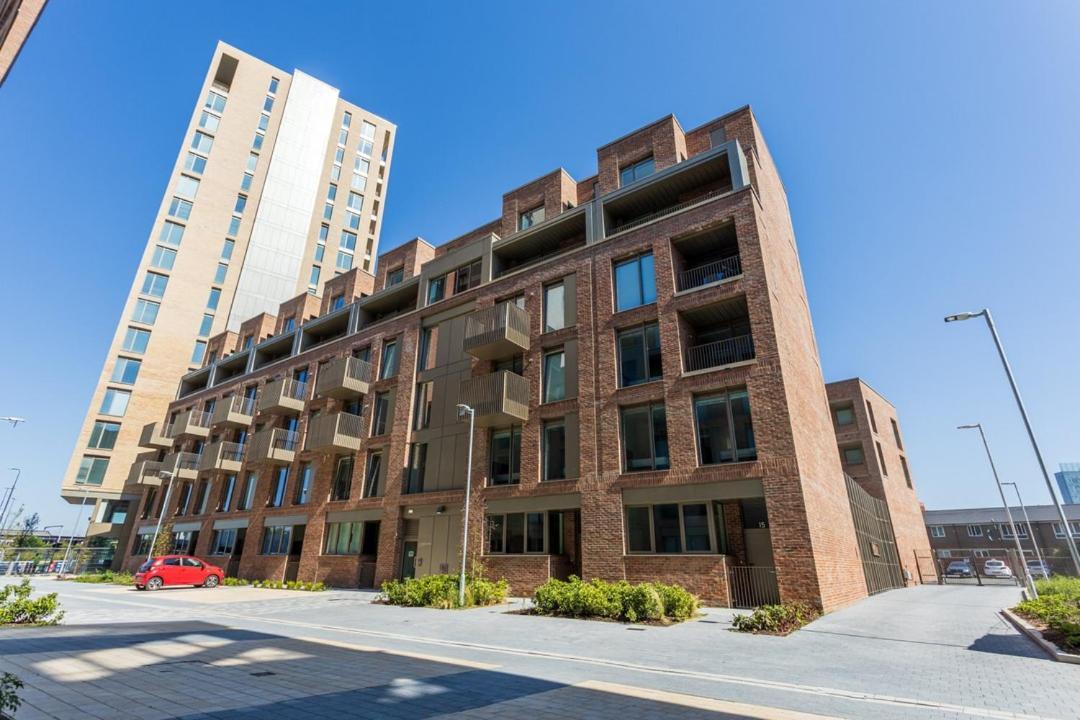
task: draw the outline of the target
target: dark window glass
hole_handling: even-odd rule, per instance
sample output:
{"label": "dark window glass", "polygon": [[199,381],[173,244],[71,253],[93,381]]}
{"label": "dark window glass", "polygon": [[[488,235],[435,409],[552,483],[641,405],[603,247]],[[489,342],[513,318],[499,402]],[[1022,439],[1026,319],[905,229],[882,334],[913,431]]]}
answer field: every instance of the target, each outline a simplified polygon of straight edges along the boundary
{"label": "dark window glass", "polygon": [[375,497],[380,496],[379,479],[381,468],[382,454],[377,452],[373,452],[368,454],[368,460],[365,479],[365,497]]}
{"label": "dark window glass", "polygon": [[620,169],[620,187],[623,187],[635,181],[651,175],[655,172],[655,167],[654,158],[651,156]]}
{"label": "dark window glass", "polygon": [[520,554],[524,552],[525,546],[525,516],[521,513],[506,515],[506,552],[512,554]]}
{"label": "dark window glass", "polygon": [[481,271],[482,265],[481,260],[477,260],[472,263],[457,269],[455,272],[455,286],[454,290],[455,294],[463,292],[480,284],[481,278]]}
{"label": "dark window glass", "polygon": [[445,292],[445,286],[446,276],[441,276],[436,278],[432,278],[429,282],[427,300],[427,304],[431,304],[439,301],[443,299]]}
{"label": "dark window glass", "polygon": [[679,514],[679,506],[674,504],[653,505],[653,518],[655,551],[659,553],[678,553],[682,551],[682,546],[680,537]]}
{"label": "dark window glass", "polygon": [[495,485],[517,484],[520,480],[521,427],[514,427],[509,429],[493,431],[491,438],[490,484]]}
{"label": "dark window glass", "polygon": [[405,493],[416,493],[423,492],[423,487],[426,462],[427,443],[415,443],[411,445]]}
{"label": "dark window glass", "polygon": [[665,410],[663,405],[653,405],[621,409],[622,433],[625,471],[668,469],[669,465]]}
{"label": "dark window glass", "polygon": [[709,552],[711,548],[708,521],[708,512],[705,504],[690,504],[682,506],[683,522],[687,552]]}
{"label": "dark window glass", "polygon": [[489,553],[501,553],[505,551],[504,540],[505,516],[501,515],[489,515],[487,518]]}
{"label": "dark window glass", "polygon": [[380,436],[386,434],[389,408],[389,395],[385,392],[380,393],[376,393],[374,400],[374,407],[372,428],[371,432],[372,436]]}
{"label": "dark window glass", "polygon": [[658,326],[656,322],[618,332],[618,343],[620,378],[620,386],[625,387],[661,379],[663,374],[661,360],[660,339]]}
{"label": "dark window glass", "polygon": [[655,273],[653,256],[651,252],[616,264],[614,268],[616,301],[616,310],[620,311],[656,302]]}
{"label": "dark window glass", "polygon": [[566,479],[566,436],[565,422],[560,420],[544,423],[542,439],[543,476],[544,480]]}
{"label": "dark window glass", "polygon": [[526,552],[535,553],[542,553],[544,549],[544,512],[533,512],[526,514]]}
{"label": "dark window glass", "polygon": [[701,465],[756,459],[756,447],[751,418],[748,395],[745,389],[728,393],[696,397],[694,401],[700,460]]}
{"label": "dark window glass", "polygon": [[354,460],[353,455],[338,457],[331,493],[331,500],[346,500],[350,497],[352,476]]}
{"label": "dark window glass", "polygon": [[651,552],[652,548],[650,524],[650,509],[646,507],[632,507],[627,509],[627,527],[629,552]]}

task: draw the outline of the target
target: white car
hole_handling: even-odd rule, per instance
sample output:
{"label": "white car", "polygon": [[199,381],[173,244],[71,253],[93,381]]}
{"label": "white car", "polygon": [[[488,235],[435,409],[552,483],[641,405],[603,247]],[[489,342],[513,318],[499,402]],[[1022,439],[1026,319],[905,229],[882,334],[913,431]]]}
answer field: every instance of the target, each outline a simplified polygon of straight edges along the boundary
{"label": "white car", "polygon": [[989,559],[984,565],[984,574],[988,577],[1009,578],[1013,577],[1012,569],[1003,561],[996,559]]}
{"label": "white car", "polygon": [[1049,578],[1051,574],[1051,570],[1049,566],[1045,561],[1035,560],[1027,560],[1027,569],[1032,578]]}

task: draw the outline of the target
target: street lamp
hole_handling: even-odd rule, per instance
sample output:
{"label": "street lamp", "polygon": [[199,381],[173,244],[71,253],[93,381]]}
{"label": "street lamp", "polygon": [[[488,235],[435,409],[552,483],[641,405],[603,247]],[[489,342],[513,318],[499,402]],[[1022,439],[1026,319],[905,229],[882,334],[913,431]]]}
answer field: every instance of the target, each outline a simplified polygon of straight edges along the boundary
{"label": "street lamp", "polygon": [[83,497],[78,510],[77,518],[74,524],[60,569],[62,575],[67,569],[67,564],[78,527],[81,522],[82,514],[89,496],[90,488],[91,484],[85,481],[81,483],[76,479],[76,485],[83,484],[84,490]]}
{"label": "street lamp", "polygon": [[1035,530],[1031,523],[1026,507],[1022,499],[1017,483],[1013,482],[1005,482],[1001,485],[1012,486],[1017,495],[1025,520],[1025,522],[1031,534],[1031,540],[1037,559],[1040,564],[1040,569],[1045,573],[1047,567],[1043,561],[1043,557],[1036,540]]}
{"label": "street lamp", "polygon": [[1018,561],[1021,563],[1025,580],[1033,595],[1037,598],[1038,594],[1033,581],[1023,560],[1023,551],[1019,541],[1019,535],[1003,490],[990,449],[981,424],[960,425],[957,429],[978,429],[983,442],[997,487],[1004,507],[1007,520],[1011,530],[1018,555]]}
{"label": "street lamp", "polygon": [[992,336],[1019,409],[1052,501],[1056,508],[1063,527],[1066,529],[1066,545],[1069,550],[1076,571],[1080,574],[1080,553],[1069,531],[1069,523],[1062,506],[1059,501],[1036,439],[1014,377],[998,335],[989,309],[985,308],[977,312],[965,312],[945,317],[945,323],[967,320],[979,316],[984,318]]}
{"label": "street lamp", "polygon": [[4,503],[3,508],[0,512],[0,535],[6,534],[7,524],[7,513],[21,474],[21,468],[12,468],[8,469],[16,472],[16,476],[12,486],[9,487]]}
{"label": "street lamp", "polygon": [[171,483],[175,473],[168,471],[159,471],[158,476],[162,479],[166,480],[166,489],[161,512],[158,517],[158,520],[149,550],[147,560],[152,560],[158,534],[159,535],[163,519],[169,508],[169,502],[171,490]]}
{"label": "street lamp", "polygon": [[463,534],[461,558],[461,565],[459,579],[459,606],[465,606],[465,585],[468,536],[468,527],[471,491],[471,478],[474,432],[475,410],[467,404],[458,403],[457,406],[459,419],[464,419],[467,415],[469,419],[469,434],[467,458],[467,469],[464,512],[463,517]]}

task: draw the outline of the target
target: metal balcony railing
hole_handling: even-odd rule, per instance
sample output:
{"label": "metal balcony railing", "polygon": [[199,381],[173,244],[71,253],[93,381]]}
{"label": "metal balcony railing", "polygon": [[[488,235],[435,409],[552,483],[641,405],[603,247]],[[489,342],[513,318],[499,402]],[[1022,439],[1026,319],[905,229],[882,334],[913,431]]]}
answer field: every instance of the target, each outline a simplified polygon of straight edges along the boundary
{"label": "metal balcony railing", "polygon": [[649,223],[653,221],[676,213],[712,199],[730,193],[732,188],[725,187],[706,192],[683,202],[672,205],[647,215],[631,219],[618,224],[607,233],[609,237]]}
{"label": "metal balcony railing", "polygon": [[731,256],[713,261],[679,272],[679,290],[682,291],[742,275],[741,257],[738,253]]}
{"label": "metal balcony railing", "polygon": [[266,385],[263,390],[258,405],[260,411],[288,410],[297,411],[303,410],[307,387],[307,383],[293,378],[277,378]]}
{"label": "metal balcony railing", "polygon": [[342,399],[368,393],[370,383],[374,376],[372,364],[364,360],[353,357],[340,357],[332,360],[320,369],[316,382],[316,393],[320,396],[332,397]]}
{"label": "metal balcony railing", "polygon": [[734,566],[729,568],[729,587],[732,606],[738,608],[752,608],[767,604],[779,604],[781,599],[778,587],[776,568],[772,567],[760,566]]}
{"label": "metal balcony railing", "polygon": [[345,450],[359,450],[363,433],[362,416],[340,412],[313,417],[309,422],[306,443],[307,449],[314,450],[331,448]]}
{"label": "metal balcony railing", "polygon": [[690,372],[723,366],[752,359],[755,357],[752,337],[748,334],[736,337],[688,347],[685,355],[686,371]]}
{"label": "metal balcony railing", "polygon": [[129,471],[128,482],[134,484],[145,484],[145,479],[149,478],[157,480],[159,472],[163,469],[163,463],[159,461],[145,460],[141,460],[134,463]]}
{"label": "metal balcony railing", "polygon": [[481,426],[490,426],[523,422],[528,419],[529,401],[529,381],[513,372],[504,370],[468,379],[463,383],[461,393],[462,401],[472,407],[476,414],[476,423]]}
{"label": "metal balcony railing", "polygon": [[211,425],[237,425],[246,426],[250,424],[255,411],[255,399],[241,395],[237,395],[230,398],[224,399],[215,406],[211,421]]}
{"label": "metal balcony railing", "polygon": [[203,452],[199,470],[226,470],[239,471],[246,447],[242,444],[234,442],[221,441],[210,444]]}
{"label": "metal balcony railing", "polygon": [[529,349],[530,345],[529,332],[530,319],[528,312],[514,304],[506,302],[474,312],[467,318],[463,346],[465,351],[477,358],[489,360],[516,354]]}
{"label": "metal balcony railing", "polygon": [[173,473],[174,479],[196,479],[201,461],[201,454],[189,452],[176,452],[166,456],[162,464],[162,470]]}
{"label": "metal balcony railing", "polygon": [[188,435],[199,437],[204,437],[208,435],[212,417],[210,413],[198,410],[189,410],[178,415],[174,423],[168,426],[169,438],[176,438]]}
{"label": "metal balcony railing", "polygon": [[291,462],[298,447],[299,441],[299,435],[296,431],[292,431],[281,428],[266,428],[255,433],[248,444],[248,457],[253,461],[259,461],[268,460],[276,462]]}
{"label": "metal balcony railing", "polygon": [[141,431],[139,447],[158,449],[170,448],[173,442],[167,433],[167,429],[162,423],[154,422],[145,425]]}

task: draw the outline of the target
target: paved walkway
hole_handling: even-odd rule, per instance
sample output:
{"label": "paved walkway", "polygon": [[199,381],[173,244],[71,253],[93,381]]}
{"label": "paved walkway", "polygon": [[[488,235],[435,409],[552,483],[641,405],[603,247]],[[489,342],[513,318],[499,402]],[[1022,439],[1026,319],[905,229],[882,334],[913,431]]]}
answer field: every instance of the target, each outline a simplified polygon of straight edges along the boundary
{"label": "paved walkway", "polygon": [[1080,712],[1080,668],[1052,662],[996,615],[996,610],[1017,600],[1016,589],[936,586],[887,593],[828,616],[786,639],[729,632],[730,610],[713,610],[700,620],[666,628],[510,615],[506,607],[455,612],[396,608],[370,604],[370,595],[345,591],[308,594],[239,588],[141,593],[126,588],[37,581],[39,589],[60,591],[68,616],[58,628],[0,631],[0,668],[16,671],[28,684],[19,718],[308,717],[502,717],[523,711],[538,718],[631,717],[790,718],[816,716],[860,718],[1077,717]]}

